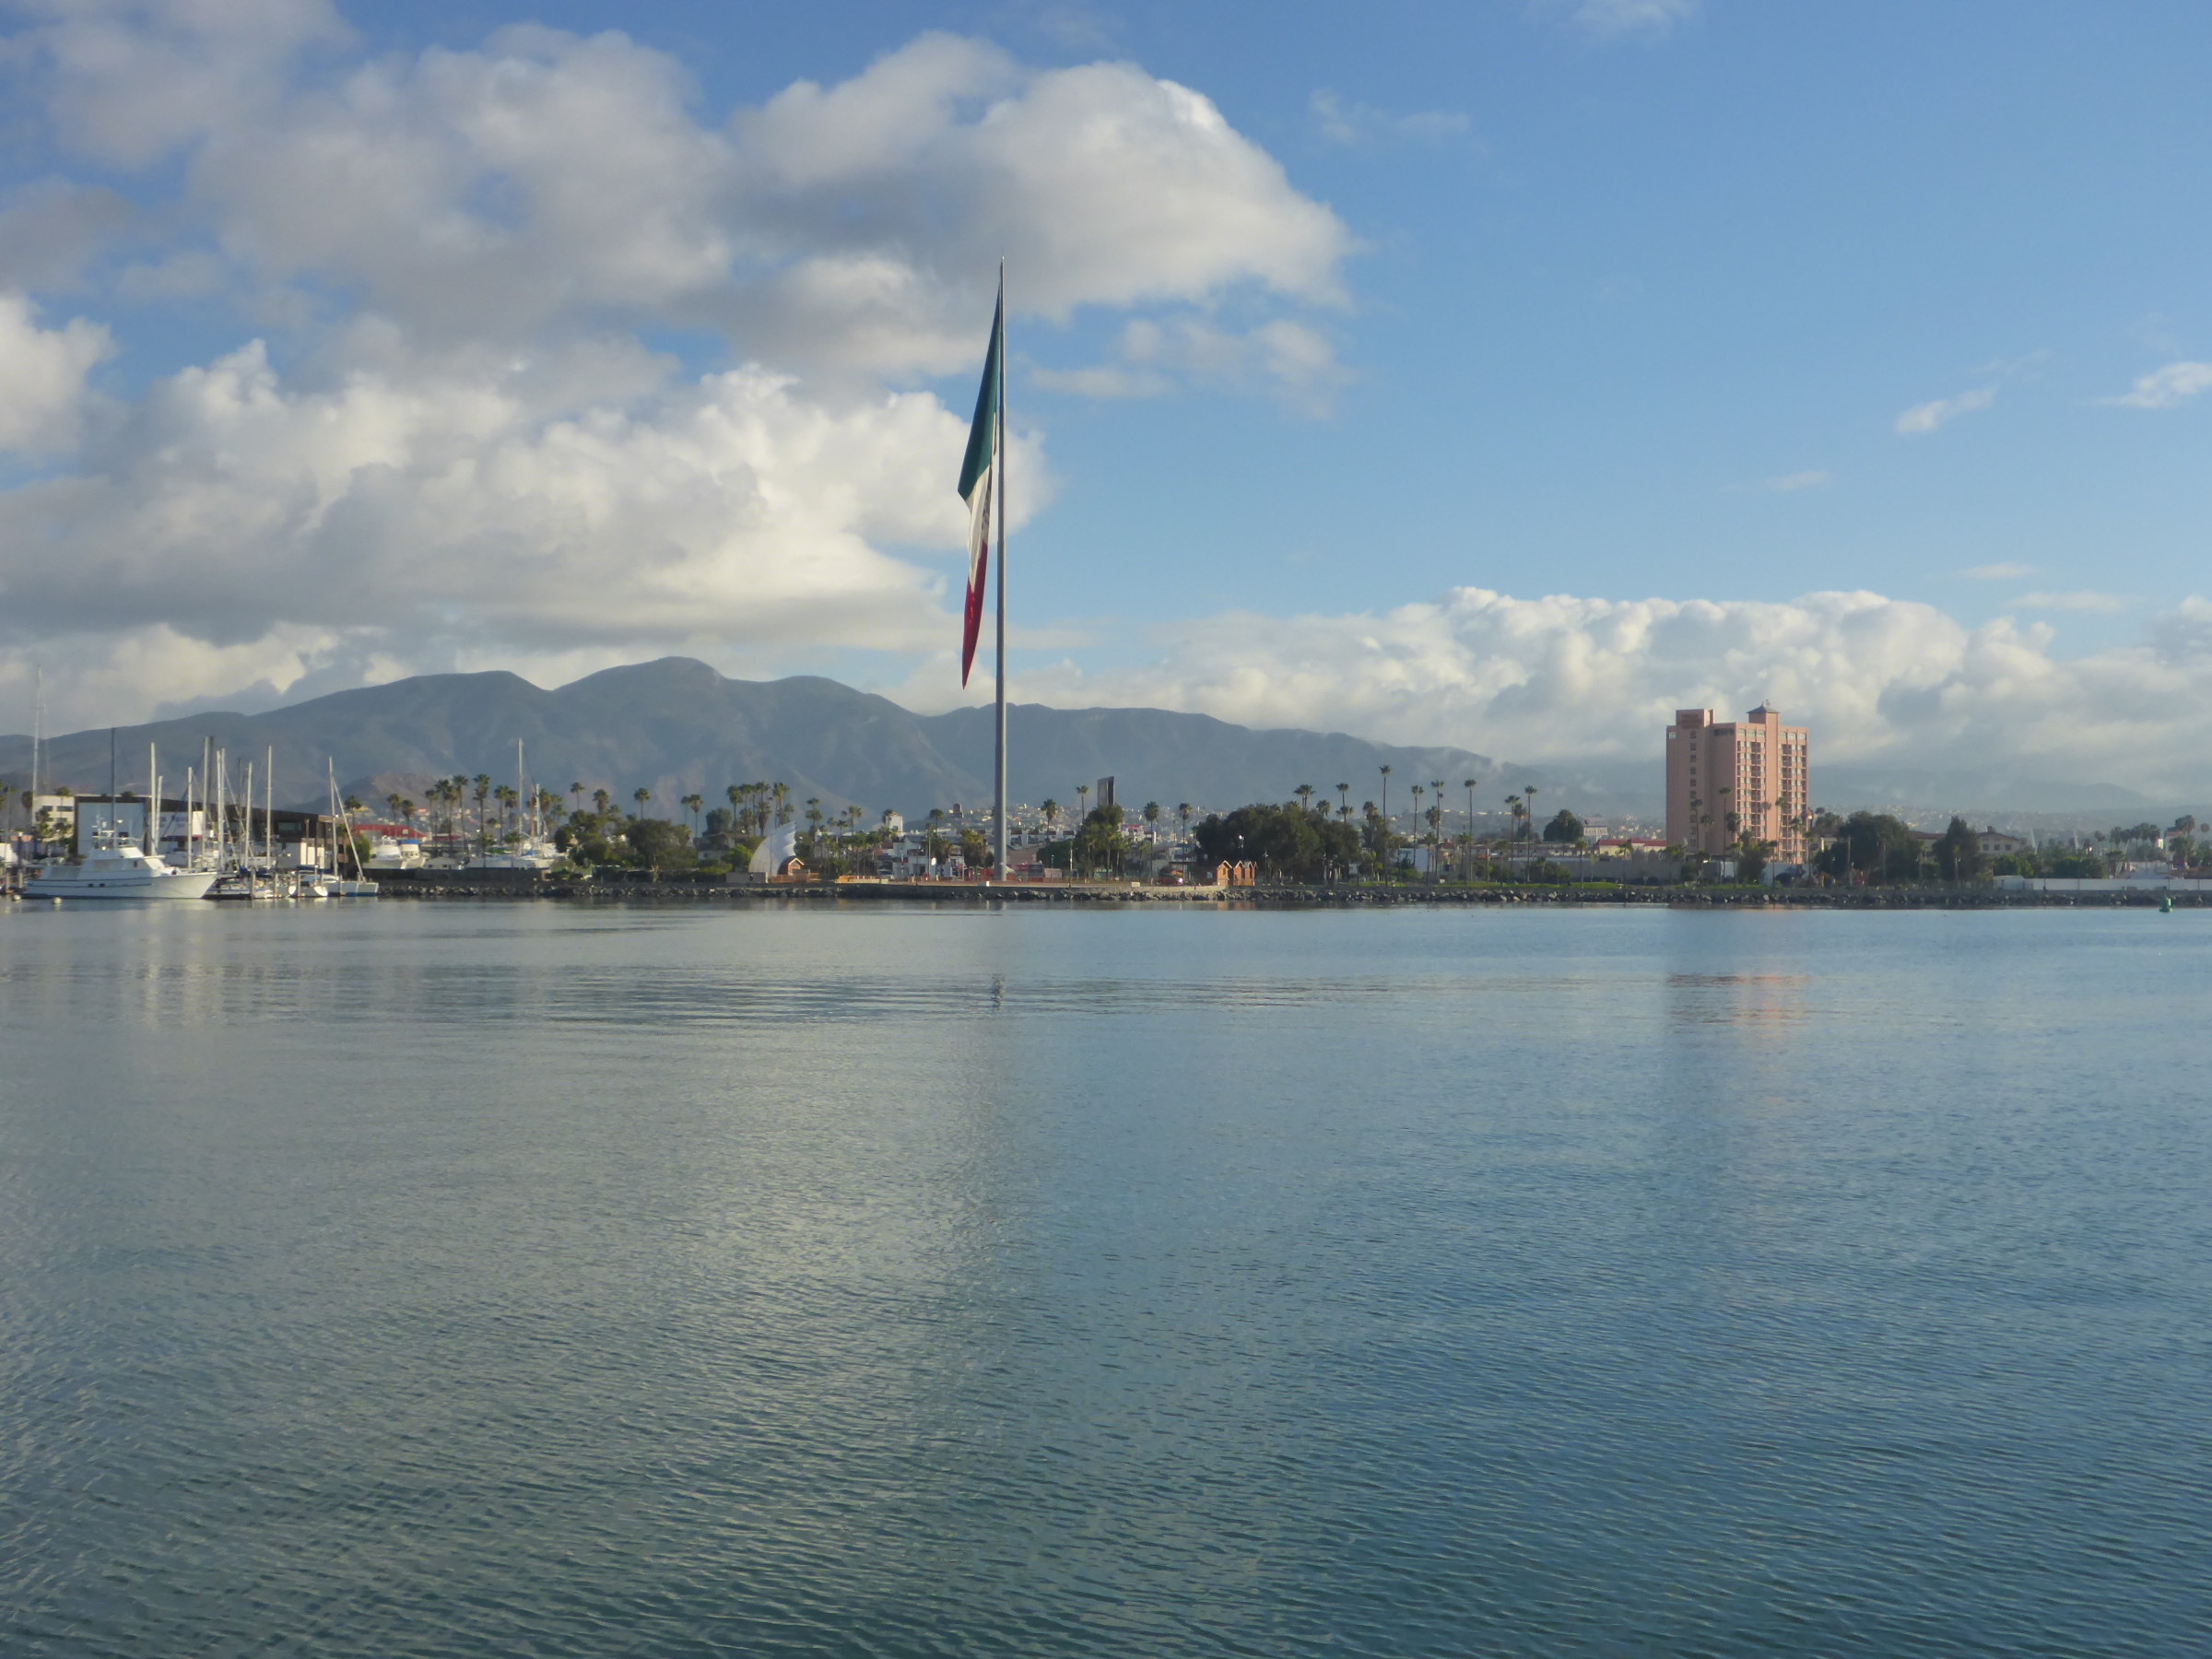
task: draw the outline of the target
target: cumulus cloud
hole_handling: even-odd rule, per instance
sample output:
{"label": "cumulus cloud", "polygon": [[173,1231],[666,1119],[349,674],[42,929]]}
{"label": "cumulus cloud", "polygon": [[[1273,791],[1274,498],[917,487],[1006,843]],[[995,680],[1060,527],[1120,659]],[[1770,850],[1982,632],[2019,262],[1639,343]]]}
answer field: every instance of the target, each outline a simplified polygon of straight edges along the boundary
{"label": "cumulus cloud", "polygon": [[1958,573],[1965,579],[1983,582],[2019,580],[2034,573],[2035,566],[2016,562],[1994,562],[1969,568]]}
{"label": "cumulus cloud", "polygon": [[333,286],[413,329],[443,336],[524,335],[560,322],[641,316],[701,323],[766,344],[787,364],[820,358],[874,372],[942,372],[966,361],[995,254],[1008,257],[1016,313],[1063,321],[1077,309],[1199,298],[1241,286],[1311,303],[1339,304],[1349,233],[1199,93],[1122,62],[1033,71],[985,42],[928,34],[833,87],[803,81],[718,124],[701,121],[683,66],[614,32],[586,38],[536,26],[503,29],[479,47],[364,61],[337,76],[288,81],[285,69],[301,46],[332,39],[338,25],[323,7],[259,0],[253,6],[186,7],[141,18],[92,6],[29,37],[57,125],[86,152],[114,162],[184,159],[187,200],[227,255],[263,281]]}
{"label": "cumulus cloud", "polygon": [[2188,759],[2212,752],[2212,603],[2195,596],[2151,622],[2139,643],[2066,659],[2054,652],[2052,629],[2004,618],[1970,629],[1934,607],[1865,592],[1812,594],[1786,602],[1524,598],[1465,587],[1434,601],[1372,614],[1279,617],[1234,612],[1164,629],[1151,664],[1087,677],[1070,667],[1030,677],[1021,694],[1052,701],[1152,702],[1257,725],[1307,725],[1408,743],[1447,742],[1520,759],[1651,756],[1655,734],[1680,706],[1746,710],[1766,698],[1811,728],[1817,757],[1834,761],[1886,760],[1937,767],[2022,759],[2048,775],[2077,773],[2170,794],[2212,785],[2212,765]]}
{"label": "cumulus cloud", "polygon": [[[480,359],[395,375],[360,370],[320,392],[287,387],[258,343],[159,384],[80,471],[0,497],[0,535],[20,544],[53,524],[67,524],[72,557],[29,561],[11,574],[8,626],[19,638],[92,623],[124,631],[159,624],[222,647],[306,627],[393,651],[411,636],[494,640],[535,652],[612,639],[647,648],[815,637],[891,649],[918,645],[937,627],[936,576],[882,546],[958,546],[965,520],[945,480],[966,433],[964,420],[919,392],[835,404],[811,399],[793,378],[753,368],[665,385],[626,407],[561,408],[559,364],[500,370]],[[1022,442],[1009,512],[1018,521],[1034,507],[1042,458]]]}
{"label": "cumulus cloud", "polygon": [[[53,465],[0,494],[0,681],[61,640],[56,718],[106,718],[240,687],[283,689],[484,660],[583,668],[673,649],[739,663],[754,653],[916,648],[944,629],[944,581],[965,524],[951,490],[967,424],[916,381],[976,369],[1002,251],[1014,316],[1055,325],[1089,308],[1126,314],[1121,356],[1077,386],[1098,394],[1222,386],[1319,409],[1345,375],[1313,315],[1343,307],[1350,233],[1200,93],[1118,61],[1039,70],[982,41],[926,34],[838,84],[796,83],[755,106],[711,112],[681,65],[623,36],[512,27],[475,45],[369,57],[321,0],[220,0],[183,6],[59,0],[0,48],[17,115],[88,172],[135,178],[135,263],[112,277],[112,294],[137,305],[229,303],[243,321],[235,347],[166,374],[84,423],[86,374],[114,345],[97,320],[47,325],[21,293],[0,290],[0,444],[47,451]],[[0,207],[73,230],[79,252],[25,272],[25,283],[65,280],[114,218],[117,199],[63,179]],[[645,343],[670,329],[719,334],[735,368],[689,373]],[[1052,485],[1037,432],[1017,431],[1013,516],[1034,512]],[[107,703],[138,665],[139,695]]]}
{"label": "cumulus cloud", "polygon": [[2212,388],[2212,363],[2194,361],[2176,361],[2136,379],[2129,393],[2099,400],[2108,405],[2149,409],[2164,409],[2182,404]]}
{"label": "cumulus cloud", "polygon": [[78,185],[59,178],[38,180],[10,194],[0,206],[0,290],[50,289],[77,286],[84,262],[135,218],[127,199],[109,189]]}
{"label": "cumulus cloud", "polygon": [[30,302],[21,294],[0,293],[0,450],[51,452],[67,449],[75,441],[88,371],[114,349],[107,329],[82,318],[74,319],[58,330],[39,327]]}
{"label": "cumulus cloud", "polygon": [[1947,398],[1936,400],[1908,408],[1896,418],[1893,429],[1900,435],[1912,436],[1928,434],[1963,415],[1985,410],[1994,405],[1996,395],[1995,387],[1982,387]]}

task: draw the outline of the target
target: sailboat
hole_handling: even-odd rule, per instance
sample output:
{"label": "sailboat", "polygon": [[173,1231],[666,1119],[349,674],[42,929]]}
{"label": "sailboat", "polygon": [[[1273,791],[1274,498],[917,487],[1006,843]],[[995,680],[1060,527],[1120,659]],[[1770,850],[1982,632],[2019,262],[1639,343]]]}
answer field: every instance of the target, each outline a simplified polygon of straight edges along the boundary
{"label": "sailboat", "polygon": [[[352,828],[335,783],[335,763],[326,758],[330,837],[330,869],[312,882],[316,896],[330,898],[377,897],[379,885],[367,877],[352,831]],[[343,855],[349,851],[356,866],[356,877],[348,879],[342,875]]]}
{"label": "sailboat", "polygon": [[461,866],[465,871],[502,870],[545,872],[559,868],[565,861],[559,850],[543,837],[537,812],[530,795],[524,763],[524,744],[516,739],[517,801],[524,806],[523,830],[512,843],[499,849],[487,848]]}

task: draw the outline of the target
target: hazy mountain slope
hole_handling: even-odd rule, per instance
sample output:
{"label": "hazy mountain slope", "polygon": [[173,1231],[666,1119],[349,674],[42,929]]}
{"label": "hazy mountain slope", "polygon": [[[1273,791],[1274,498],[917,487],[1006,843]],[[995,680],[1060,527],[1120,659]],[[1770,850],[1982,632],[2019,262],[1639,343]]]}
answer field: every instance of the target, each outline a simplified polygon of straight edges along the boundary
{"label": "hazy mountain slope", "polygon": [[[164,779],[175,782],[208,737],[229,749],[234,769],[275,747],[279,799],[315,803],[328,755],[343,786],[377,804],[393,789],[416,796],[432,777],[488,772],[496,782],[512,781],[518,736],[533,780],[565,794],[570,782],[608,790],[626,805],[640,784],[651,789],[659,812],[694,791],[717,803],[730,782],[780,780],[832,808],[856,803],[867,813],[987,803],[992,789],[992,714],[984,709],[923,718],[886,700],[816,677],[759,682],[729,680],[698,661],[675,658],[605,671],[549,692],[506,673],[425,677],[327,696],[262,714],[204,713],[120,730],[115,739],[124,787],[143,786],[148,739],[159,744]],[[1138,709],[1064,711],[1026,704],[1010,711],[1014,798],[1033,803],[1052,794],[1074,806],[1077,785],[1114,773],[1124,802],[1221,806],[1287,797],[1298,782],[1352,784],[1354,803],[1379,795],[1381,764],[1394,765],[1393,805],[1409,805],[1411,782],[1492,775],[1493,762],[1461,750],[1387,748],[1341,735],[1250,730],[1202,716]],[[48,744],[44,777],[97,791],[108,782],[109,734],[99,730],[59,736]],[[0,771],[19,781],[29,763],[28,737],[0,737]]]}
{"label": "hazy mountain slope", "polygon": [[[639,785],[651,789],[657,814],[695,791],[716,804],[730,782],[780,780],[833,809],[855,803],[867,813],[988,803],[993,762],[993,711],[971,708],[928,717],[826,678],[801,676],[770,682],[732,681],[697,660],[672,658],[607,670],[550,691],[502,672],[424,677],[334,694],[260,714],[201,713],[120,730],[115,740],[124,787],[143,786],[147,740],[159,743],[165,781],[175,786],[206,736],[229,749],[234,771],[275,749],[279,799],[318,805],[328,756],[343,786],[375,805],[393,790],[420,801],[430,779],[458,772],[512,782],[515,739],[524,739],[531,778],[565,794],[569,782],[606,789],[627,806]],[[1657,732],[1650,762],[1505,764],[1463,749],[1388,747],[1341,734],[1244,728],[1206,716],[1140,708],[1065,710],[1019,704],[1009,711],[1013,798],[1033,805],[1051,795],[1073,808],[1077,786],[1113,774],[1122,804],[1220,807],[1287,797],[1302,782],[1333,799],[1337,782],[1349,784],[1352,804],[1381,798],[1380,766],[1392,765],[1390,802],[1401,814],[1412,806],[1411,784],[1444,780],[1447,805],[1465,810],[1464,778],[1477,777],[1477,810],[1499,814],[1504,794],[1536,782],[1540,818],[1565,805],[1594,819],[1659,816],[1662,777]],[[1814,756],[1815,799],[1819,805],[1962,810],[1986,817],[2041,812],[2143,814],[2152,806],[2124,788],[1989,773],[1951,775],[1874,766],[1825,768]],[[109,734],[92,730],[50,741],[45,778],[103,791],[109,776]],[[0,736],[0,774],[19,789],[28,769],[29,738]]]}

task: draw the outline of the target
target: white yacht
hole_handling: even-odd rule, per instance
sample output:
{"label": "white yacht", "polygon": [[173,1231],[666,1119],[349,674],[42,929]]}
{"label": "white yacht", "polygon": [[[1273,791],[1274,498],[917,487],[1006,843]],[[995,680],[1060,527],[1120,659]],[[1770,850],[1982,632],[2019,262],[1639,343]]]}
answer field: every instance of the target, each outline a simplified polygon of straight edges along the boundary
{"label": "white yacht", "polygon": [[23,889],[25,897],[88,900],[196,900],[206,897],[218,880],[214,871],[179,870],[148,856],[135,844],[98,844],[76,864],[54,863],[34,866]]}
{"label": "white yacht", "polygon": [[550,843],[535,840],[525,840],[509,847],[488,850],[467,861],[462,867],[465,871],[498,870],[552,871],[566,863],[563,854]]}
{"label": "white yacht", "polygon": [[426,860],[419,841],[410,839],[382,838],[373,846],[367,863],[367,869],[384,871],[410,870],[422,867]]}

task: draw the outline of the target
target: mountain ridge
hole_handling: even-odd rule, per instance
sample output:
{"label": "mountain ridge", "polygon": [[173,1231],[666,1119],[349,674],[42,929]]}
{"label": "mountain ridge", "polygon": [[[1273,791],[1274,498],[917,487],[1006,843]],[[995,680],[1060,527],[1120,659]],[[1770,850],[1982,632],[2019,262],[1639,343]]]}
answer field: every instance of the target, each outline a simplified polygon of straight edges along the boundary
{"label": "mountain ridge", "polygon": [[[320,804],[327,756],[343,787],[378,807],[395,784],[461,773],[512,782],[518,737],[533,781],[566,795],[569,782],[607,790],[626,805],[642,785],[660,812],[694,792],[716,805],[729,782],[780,780],[832,810],[857,804],[870,818],[888,806],[908,814],[988,801],[991,792],[994,711],[969,707],[930,716],[819,676],[735,681],[695,659],[675,657],[610,668],[548,690],[504,670],[425,676],[335,692],[253,714],[209,710],[115,729],[120,786],[144,787],[147,743],[158,745],[167,788],[210,740],[229,751],[234,770],[274,750],[279,800]],[[1545,768],[1512,768],[1465,748],[1379,745],[1347,734],[1239,726],[1209,716],[1144,708],[1065,710],[1022,703],[1009,706],[1010,797],[1021,804],[1058,795],[1072,807],[1077,787],[1112,774],[1124,807],[1157,799],[1167,811],[1183,800],[1208,809],[1288,797],[1301,782],[1326,794],[1347,782],[1353,805],[1380,795],[1382,764],[1393,767],[1393,806],[1408,804],[1411,784],[1446,777],[1449,794],[1468,776],[1544,783]],[[95,793],[107,786],[110,733],[96,728],[47,740],[45,776]],[[29,765],[29,735],[0,736],[0,772],[20,788]]]}
{"label": "mountain ridge", "polygon": [[[116,729],[121,785],[143,788],[147,742],[159,745],[166,783],[174,786],[206,738],[230,750],[234,770],[275,748],[280,800],[319,806],[327,756],[342,787],[380,810],[391,792],[418,799],[432,778],[484,772],[512,782],[519,736],[532,778],[565,795],[569,782],[607,790],[626,806],[642,785],[661,813],[695,791],[715,805],[730,782],[780,780],[832,811],[857,804],[870,819],[888,806],[910,814],[990,799],[994,716],[987,705],[920,715],[888,698],[815,675],[760,681],[730,679],[697,659],[671,657],[605,669],[548,690],[506,670],[423,676],[329,693],[257,713],[206,710]],[[1535,783],[1541,811],[1566,805],[1588,819],[1653,822],[1663,814],[1661,762],[1603,760],[1500,761],[1464,747],[1388,746],[1338,732],[1241,726],[1209,715],[1145,708],[1057,709],[1027,703],[1009,706],[1013,800],[1033,806],[1053,795],[1073,807],[1077,786],[1112,774],[1123,804],[1225,809],[1254,800],[1285,800],[1301,782],[1328,796],[1347,782],[1352,805],[1381,797],[1381,765],[1393,766],[1391,805],[1402,811],[1412,803],[1410,785],[1444,780],[1447,804],[1464,804],[1464,779],[1478,778],[1477,809],[1498,815],[1505,793]],[[2000,771],[1953,773],[1868,763],[1822,764],[1815,758],[1816,804],[1987,818],[2101,818],[2161,815],[2160,804],[2119,785],[2071,782]],[[46,776],[94,793],[106,788],[110,735],[98,728],[49,739]],[[20,790],[27,775],[29,739],[0,735],[0,778]]]}

